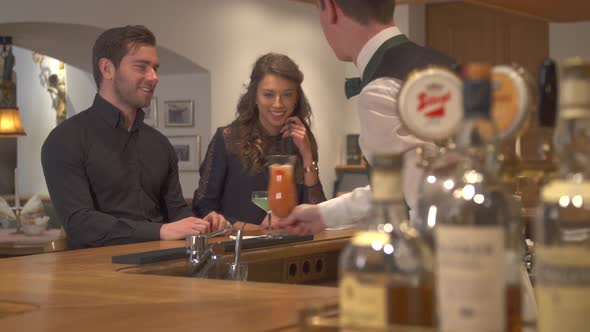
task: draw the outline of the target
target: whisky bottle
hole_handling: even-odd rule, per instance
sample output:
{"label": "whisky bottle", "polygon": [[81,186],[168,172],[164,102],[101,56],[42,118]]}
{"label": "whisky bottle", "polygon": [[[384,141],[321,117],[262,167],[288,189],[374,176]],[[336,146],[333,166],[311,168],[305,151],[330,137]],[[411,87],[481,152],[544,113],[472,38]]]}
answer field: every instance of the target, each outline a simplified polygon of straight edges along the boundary
{"label": "whisky bottle", "polygon": [[376,155],[374,159],[371,179],[372,203],[369,215],[361,223],[362,231],[355,234],[350,243],[343,251],[340,258],[340,320],[343,327],[355,327],[359,329],[384,328],[394,325],[423,326],[432,327],[435,323],[431,249],[417,236],[415,230],[410,227],[407,221],[407,211],[401,188],[400,171],[402,163],[401,157],[394,155]]}
{"label": "whisky bottle", "polygon": [[571,332],[588,331],[588,316],[590,305],[590,143],[590,61],[574,58],[562,62],[559,96],[559,118],[554,138],[555,151],[559,162],[558,174],[541,189],[541,201],[535,226],[535,262],[536,292],[538,308],[538,332],[566,331]]}
{"label": "whisky bottle", "polygon": [[504,188],[497,175],[496,149],[498,137],[490,112],[491,93],[491,66],[483,64],[468,64],[463,67],[463,92],[464,122],[462,130],[456,135],[457,152],[440,159],[438,168],[446,170],[443,178],[433,180],[442,182],[447,193],[436,197],[431,195],[422,199],[429,199],[429,209],[423,219],[434,225],[435,269],[437,308],[440,331],[485,331],[496,332],[521,330],[521,301],[520,280],[521,274],[522,228],[518,217],[513,208],[513,198]]}

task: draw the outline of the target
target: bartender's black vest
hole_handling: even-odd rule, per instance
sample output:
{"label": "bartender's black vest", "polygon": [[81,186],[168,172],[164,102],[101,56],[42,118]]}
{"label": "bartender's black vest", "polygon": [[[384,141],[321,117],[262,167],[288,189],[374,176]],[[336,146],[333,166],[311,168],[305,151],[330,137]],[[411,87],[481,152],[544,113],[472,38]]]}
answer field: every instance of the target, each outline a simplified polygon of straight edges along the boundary
{"label": "bartender's black vest", "polygon": [[[411,72],[431,66],[446,67],[450,69],[456,67],[456,62],[448,56],[436,50],[418,45],[412,42],[404,35],[398,35],[388,40],[380,46],[368,63],[363,73],[361,88],[362,88],[374,80],[385,77],[394,79],[404,81]],[[370,164],[366,162],[368,168]]]}
{"label": "bartender's black vest", "polygon": [[404,35],[398,35],[388,40],[380,46],[368,63],[363,73],[362,82],[362,87],[366,86],[370,82],[378,78],[387,77],[403,81],[412,71],[432,66],[446,67],[450,69],[454,67],[456,63],[453,59],[442,53],[433,49],[418,45],[412,42]]}
{"label": "bartender's black vest", "polygon": [[[394,79],[404,81],[411,72],[431,66],[445,67],[452,69],[456,66],[456,62],[448,56],[436,50],[418,45],[412,42],[404,35],[398,35],[388,40],[379,47],[369,62],[363,73],[361,88],[362,88],[374,80],[385,77]],[[371,167],[369,162],[365,159],[369,181],[371,176]]]}

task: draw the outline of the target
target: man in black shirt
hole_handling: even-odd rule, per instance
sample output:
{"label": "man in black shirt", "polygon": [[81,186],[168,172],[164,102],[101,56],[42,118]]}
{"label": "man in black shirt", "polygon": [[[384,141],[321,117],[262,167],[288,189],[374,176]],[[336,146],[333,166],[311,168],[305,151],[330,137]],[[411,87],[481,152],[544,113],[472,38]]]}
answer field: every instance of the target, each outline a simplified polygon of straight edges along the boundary
{"label": "man in black shirt", "polygon": [[144,26],[126,26],[105,31],[96,41],[93,50],[93,73],[98,89],[92,107],[66,120],[51,132],[42,147],[42,164],[49,192],[56,211],[64,226],[70,247],[77,248],[111,245],[156,240],[172,240],[181,239],[191,234],[203,234],[213,230],[222,228],[229,223],[217,215],[208,215],[204,220],[193,217],[191,210],[184,201],[179,180],[176,153],[166,137],[143,122],[144,112],[140,109],[149,105],[158,81],[157,71],[159,64],[154,35]]}

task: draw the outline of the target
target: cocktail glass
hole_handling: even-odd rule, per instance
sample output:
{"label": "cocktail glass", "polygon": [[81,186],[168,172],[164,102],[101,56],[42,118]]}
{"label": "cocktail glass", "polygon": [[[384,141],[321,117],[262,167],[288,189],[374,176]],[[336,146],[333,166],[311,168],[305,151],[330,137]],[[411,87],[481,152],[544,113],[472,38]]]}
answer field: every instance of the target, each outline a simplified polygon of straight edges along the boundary
{"label": "cocktail glass", "polygon": [[269,170],[268,201],[273,214],[281,218],[287,217],[297,204],[297,199],[294,178],[294,169],[296,157],[292,155],[269,155],[267,159]]}
{"label": "cocktail glass", "polygon": [[267,213],[268,223],[268,227],[269,235],[272,230],[271,217],[271,211],[268,200],[268,192],[266,191],[253,191],[251,195],[251,199],[254,204],[263,210]]}

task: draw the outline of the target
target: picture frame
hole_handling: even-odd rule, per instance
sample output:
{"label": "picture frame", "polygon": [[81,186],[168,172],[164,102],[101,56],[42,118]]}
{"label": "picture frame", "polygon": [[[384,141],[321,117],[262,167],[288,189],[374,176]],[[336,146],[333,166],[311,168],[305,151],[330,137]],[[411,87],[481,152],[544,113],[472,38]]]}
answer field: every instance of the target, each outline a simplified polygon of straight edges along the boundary
{"label": "picture frame", "polygon": [[157,115],[158,111],[157,102],[157,97],[153,96],[151,100],[150,105],[144,108],[143,109],[143,110],[145,114],[144,119],[144,123],[145,123],[153,127],[157,127]]}
{"label": "picture frame", "polygon": [[197,171],[199,166],[201,162],[201,152],[200,135],[194,135],[192,136],[167,136],[176,153],[178,160],[178,167],[179,171]]}
{"label": "picture frame", "polygon": [[194,127],[194,102],[191,100],[172,100],[170,101],[165,101],[165,127]]}

